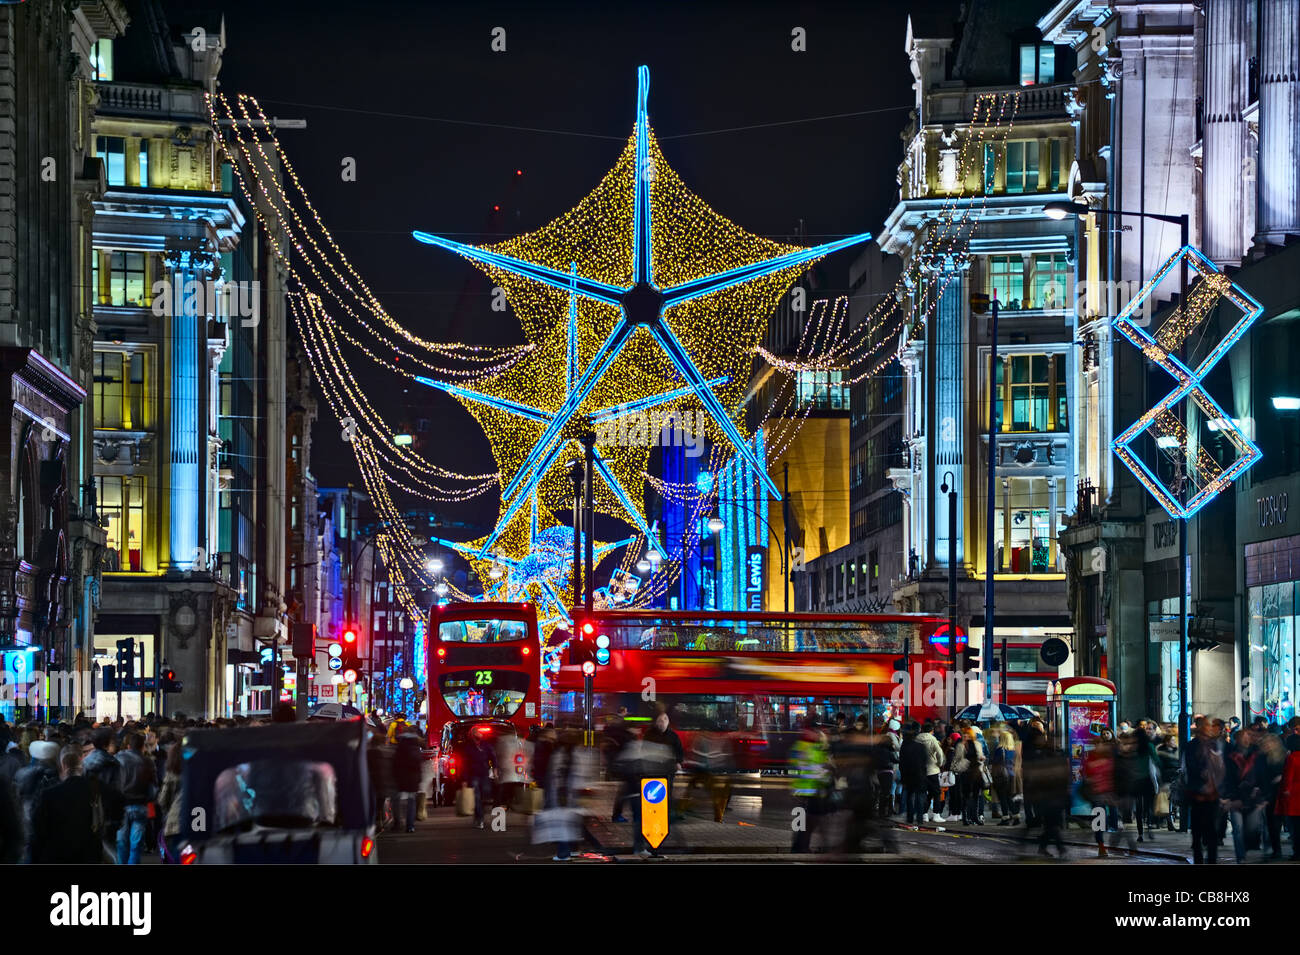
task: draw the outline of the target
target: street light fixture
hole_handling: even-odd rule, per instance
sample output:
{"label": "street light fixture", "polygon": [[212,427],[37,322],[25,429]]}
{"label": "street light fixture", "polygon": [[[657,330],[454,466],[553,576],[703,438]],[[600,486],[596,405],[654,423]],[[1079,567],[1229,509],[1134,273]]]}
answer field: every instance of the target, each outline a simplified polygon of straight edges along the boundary
{"label": "street light fixture", "polygon": [[650,560],[644,557],[642,557],[635,565],[637,571],[642,574],[649,573],[652,569],[652,565]]}
{"label": "street light fixture", "polygon": [[1044,214],[1049,218],[1056,220],[1063,220],[1070,214],[1081,216],[1086,215],[1090,210],[1086,204],[1065,200],[1067,201],[1058,201],[1047,202],[1043,207]]}
{"label": "street light fixture", "polygon": [[1271,400],[1275,410],[1282,411],[1293,411],[1300,410],[1300,397],[1290,396],[1273,396]]}
{"label": "street light fixture", "polygon": [[444,566],[443,562],[440,558],[431,558],[426,561],[426,569],[431,573],[436,575],[442,573]]}
{"label": "street light fixture", "polygon": [[411,690],[414,686],[414,681],[408,676],[401,678],[399,685],[402,690]]}
{"label": "street light fixture", "polygon": [[449,591],[449,588],[446,582],[440,581],[434,588],[437,595],[440,597],[446,596]]}
{"label": "street light fixture", "polygon": [[724,529],[725,525],[724,521],[719,516],[715,515],[708,519],[707,525],[709,532],[713,534],[718,534]]}

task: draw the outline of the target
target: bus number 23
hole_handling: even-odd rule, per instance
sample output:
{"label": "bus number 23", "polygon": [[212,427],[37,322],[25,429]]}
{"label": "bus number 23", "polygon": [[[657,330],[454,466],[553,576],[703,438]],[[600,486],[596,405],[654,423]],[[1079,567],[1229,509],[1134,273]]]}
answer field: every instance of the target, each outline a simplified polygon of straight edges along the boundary
{"label": "bus number 23", "polygon": [[492,671],[475,671],[475,685],[482,686],[488,686],[492,685],[493,679],[493,675]]}

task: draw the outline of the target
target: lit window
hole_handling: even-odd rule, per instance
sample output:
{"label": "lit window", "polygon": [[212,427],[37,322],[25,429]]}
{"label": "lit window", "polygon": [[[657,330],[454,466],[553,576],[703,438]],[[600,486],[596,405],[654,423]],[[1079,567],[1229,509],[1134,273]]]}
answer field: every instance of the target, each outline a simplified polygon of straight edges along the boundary
{"label": "lit window", "polygon": [[1034,255],[1032,261],[1032,301],[1030,307],[1046,309],[1057,309],[1064,308],[1069,278],[1069,267],[1065,252]]}
{"label": "lit window", "polygon": [[149,178],[149,141],[143,138],[140,142],[138,156],[138,178],[139,186],[146,188],[150,185]]}
{"label": "lit window", "polygon": [[107,429],[144,430],[152,427],[149,398],[147,390],[148,356],[143,352],[123,352],[107,350],[95,350],[93,403],[95,428]]}
{"label": "lit window", "polygon": [[104,38],[96,41],[90,51],[90,60],[91,78],[96,81],[111,82],[113,78],[113,38]]}
{"label": "lit window", "polygon": [[126,186],[125,139],[121,137],[99,136],[96,142],[96,153],[104,162],[107,186]]}
{"label": "lit window", "polygon": [[1035,192],[1038,187],[1038,142],[1035,140],[1009,141],[1006,148],[1006,192],[1012,193]]}
{"label": "lit window", "polygon": [[1002,432],[1051,432],[1068,430],[1068,394],[1065,378],[1065,355],[1035,355],[1017,354],[999,361],[994,376],[995,398],[993,412]]}
{"label": "lit window", "polygon": [[145,253],[137,252],[114,251],[109,254],[109,304],[116,306],[140,306],[149,304],[145,298]]}
{"label": "lit window", "polygon": [[106,545],[113,556],[111,566],[118,570],[138,572],[144,569],[142,560],[144,535],[145,483],[143,477],[100,476],[96,478],[97,504],[101,517],[107,518]]}
{"label": "lit window", "polygon": [[1050,44],[1022,44],[1019,49],[1019,82],[1021,86],[1049,84],[1055,80],[1055,48]]}
{"label": "lit window", "polygon": [[1018,255],[989,256],[989,280],[988,293],[992,298],[995,294],[1000,307],[1004,309],[1019,309],[1024,295],[1024,270],[1022,257]]}
{"label": "lit window", "polygon": [[985,194],[993,194],[996,184],[996,153],[993,144],[985,144],[984,149],[983,181]]}

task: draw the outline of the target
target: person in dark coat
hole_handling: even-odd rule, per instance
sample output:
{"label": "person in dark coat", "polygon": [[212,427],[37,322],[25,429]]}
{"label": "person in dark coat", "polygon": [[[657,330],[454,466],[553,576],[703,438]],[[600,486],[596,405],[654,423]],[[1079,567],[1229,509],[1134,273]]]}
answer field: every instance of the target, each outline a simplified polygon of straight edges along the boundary
{"label": "person in dark coat", "polygon": [[406,821],[406,832],[410,833],[415,831],[416,812],[424,762],[420,736],[413,729],[397,737],[394,758],[394,772],[397,791],[405,801]]}
{"label": "person in dark coat", "polygon": [[473,787],[475,796],[474,817],[474,826],[480,829],[484,828],[484,818],[485,804],[492,791],[491,772],[497,768],[495,748],[482,728],[476,726],[471,730],[467,756],[470,783]]}
{"label": "person in dark coat", "polygon": [[927,806],[927,771],[929,759],[925,745],[917,739],[919,728],[916,723],[911,723],[903,734],[899,754],[899,770],[904,791],[904,797],[907,825],[916,825],[923,821]]}
{"label": "person in dark coat", "polygon": [[80,746],[69,745],[60,752],[61,781],[40,793],[33,811],[31,857],[32,863],[94,864],[102,861],[102,815],[96,781],[83,776]]}
{"label": "person in dark coat", "polygon": [[1049,843],[1054,844],[1062,858],[1067,852],[1062,835],[1063,815],[1069,805],[1070,767],[1064,754],[1054,751],[1040,721],[1033,720],[1024,734],[1021,752],[1024,798],[1027,806],[1033,806],[1042,825],[1039,840],[1039,853],[1047,856]]}
{"label": "person in dark coat", "polygon": [[31,846],[33,815],[42,793],[59,782],[59,776],[56,764],[59,748],[56,743],[36,740],[29,744],[30,764],[18,771],[15,777],[15,788],[21,808],[26,849],[24,856],[25,861],[31,861]]}

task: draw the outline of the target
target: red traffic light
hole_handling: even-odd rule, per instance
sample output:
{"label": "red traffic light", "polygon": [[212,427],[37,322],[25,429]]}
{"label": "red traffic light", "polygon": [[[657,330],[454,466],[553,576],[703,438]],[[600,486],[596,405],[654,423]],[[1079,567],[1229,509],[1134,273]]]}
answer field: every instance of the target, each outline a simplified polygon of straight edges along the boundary
{"label": "red traffic light", "polygon": [[589,621],[583,623],[582,628],[583,632],[588,635],[592,634],[595,630],[594,624]]}
{"label": "red traffic light", "polygon": [[175,671],[170,669],[162,671],[161,677],[165,681],[171,681],[175,680]]}
{"label": "red traffic light", "polygon": [[354,628],[348,627],[343,634],[343,639],[346,644],[354,644],[357,640],[357,634]]}

